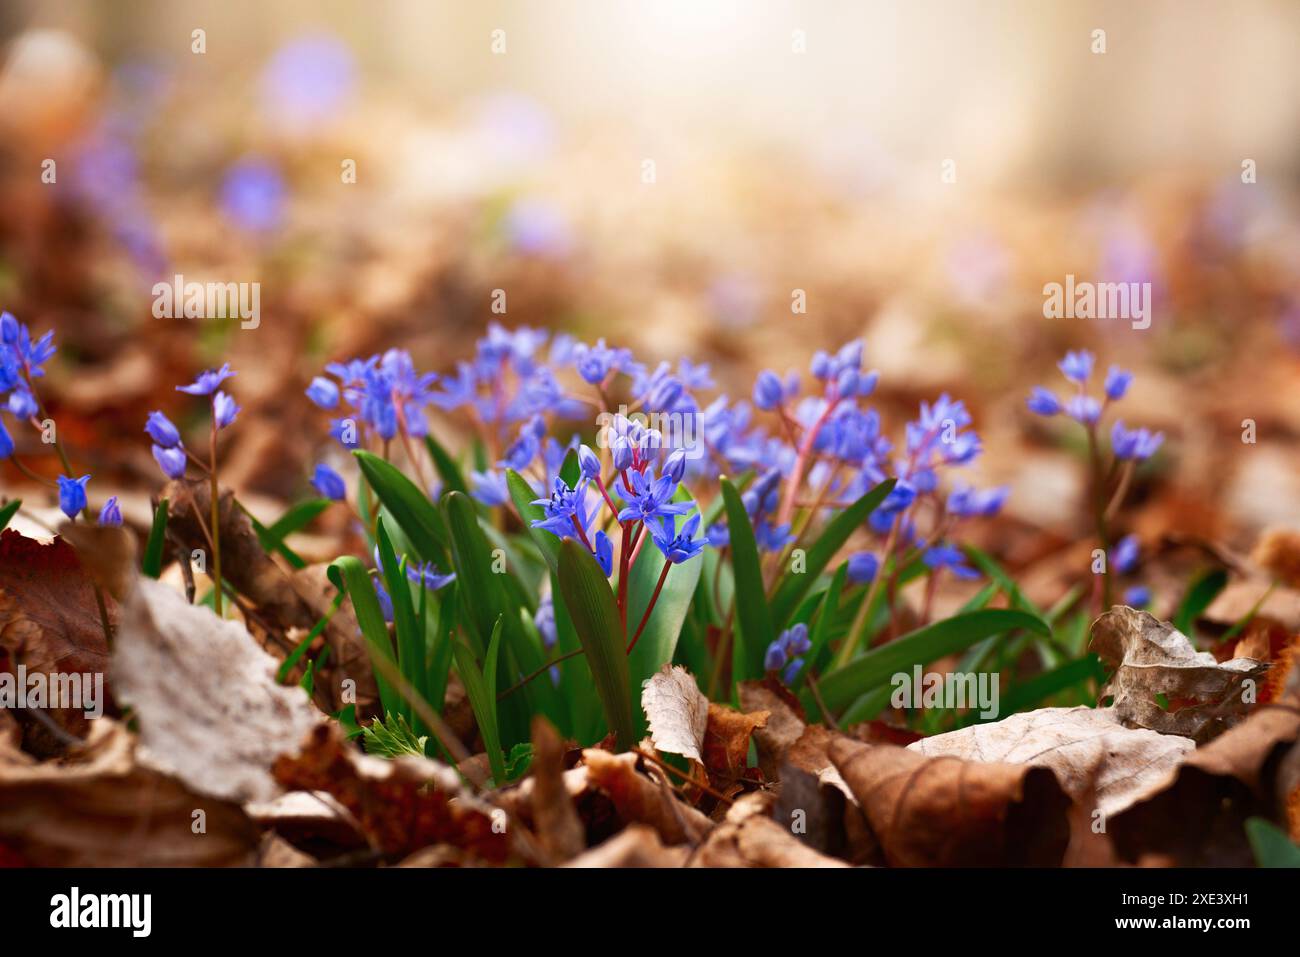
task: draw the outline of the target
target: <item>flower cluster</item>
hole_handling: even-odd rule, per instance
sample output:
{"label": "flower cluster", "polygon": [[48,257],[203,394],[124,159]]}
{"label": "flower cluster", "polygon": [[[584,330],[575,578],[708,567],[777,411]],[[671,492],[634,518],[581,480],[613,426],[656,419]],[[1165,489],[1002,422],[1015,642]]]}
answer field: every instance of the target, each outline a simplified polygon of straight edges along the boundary
{"label": "flower cluster", "polygon": [[[56,351],[53,341],[53,331],[48,331],[38,339],[33,338],[27,325],[19,322],[10,312],[0,312],[0,401],[0,412],[7,411],[17,422],[30,421],[34,423],[40,408],[33,389],[33,380],[44,376],[44,365]],[[3,415],[0,415],[0,459],[9,458],[14,452],[13,439],[5,426]]]}
{"label": "flower cluster", "polygon": [[[189,456],[185,448],[178,428],[162,411],[154,410],[148,415],[144,430],[152,441],[151,452],[161,471],[170,479],[181,479],[186,473]],[[232,397],[220,388],[224,381],[236,375],[227,363],[218,368],[202,372],[193,383],[176,387],[176,391],[191,395],[209,397],[212,414],[212,428],[213,434],[233,424],[241,410]]]}
{"label": "flower cluster", "polygon": [[765,653],[764,666],[768,671],[781,671],[784,681],[791,685],[805,662],[803,657],[811,648],[807,625],[801,622],[782,632],[780,636],[770,644]]}
{"label": "flower cluster", "polygon": [[[1123,398],[1132,382],[1133,374],[1112,364],[1102,385],[1102,399],[1088,394],[1087,386],[1094,369],[1095,357],[1086,350],[1068,352],[1058,365],[1065,377],[1076,386],[1075,392],[1063,402],[1051,390],[1036,386],[1027,400],[1027,407],[1036,414],[1047,417],[1063,413],[1094,433],[1108,405]],[[1116,419],[1110,431],[1112,453],[1118,461],[1143,461],[1154,455],[1162,445],[1165,436],[1160,432],[1152,433],[1145,428],[1127,429],[1122,420]]]}

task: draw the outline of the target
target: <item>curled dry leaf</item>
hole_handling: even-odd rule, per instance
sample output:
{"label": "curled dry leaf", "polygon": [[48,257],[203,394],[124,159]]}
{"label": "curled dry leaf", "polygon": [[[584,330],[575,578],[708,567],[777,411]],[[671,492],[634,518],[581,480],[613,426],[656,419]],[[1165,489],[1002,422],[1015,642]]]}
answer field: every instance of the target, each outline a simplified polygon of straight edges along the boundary
{"label": "curled dry leaf", "polygon": [[779,823],[766,815],[768,802],[765,796],[751,793],[738,801],[728,812],[723,822],[710,834],[708,839],[691,860],[692,867],[764,868],[786,867],[809,868],[848,867],[845,862],[814,850],[794,835],[790,826]]}
{"label": "curled dry leaf", "polygon": [[[60,537],[43,544],[8,528],[0,533],[0,667],[8,657],[10,672],[23,665],[27,675],[65,675],[100,676],[101,686],[108,662],[108,648],[92,583],[74,549]],[[77,737],[85,737],[90,724],[82,709],[51,709],[47,712],[64,730]],[[116,622],[117,606],[106,598],[110,627]],[[43,753],[56,753],[62,748],[51,742],[36,749]],[[106,712],[113,713],[106,701]]]}
{"label": "curled dry leaf", "polygon": [[1123,727],[1112,709],[1079,708],[1048,708],[1013,715],[999,722],[977,725],[923,739],[907,747],[928,757],[951,756],[966,760],[1040,766],[1051,769],[1066,792],[1077,801],[1090,794],[1104,815],[1111,816],[1150,794],[1196,745],[1188,738]]}
{"label": "curled dry leaf", "polygon": [[1143,855],[1158,854],[1182,866],[1250,866],[1254,861],[1243,827],[1248,817],[1260,816],[1285,824],[1292,809],[1300,806],[1300,769],[1293,758],[1300,735],[1300,715],[1295,698],[1288,697],[1282,704],[1262,707],[1241,723],[1192,753],[1167,775],[1155,794],[1111,819],[1107,828],[1122,859],[1137,862]]}
{"label": "curled dry leaf", "polygon": [[465,792],[454,769],[428,758],[408,756],[387,760],[364,755],[343,740],[336,726],[324,724],[316,726],[298,755],[278,758],[273,769],[274,777],[284,788],[327,792],[354,817],[372,846],[386,855],[404,856],[431,845],[449,844],[467,851],[479,859],[499,863],[510,857],[511,846],[507,828],[494,827],[494,811]]}
{"label": "curled dry leaf", "polygon": [[306,735],[323,719],[298,686],[283,687],[275,682],[276,661],[260,649],[242,624],[221,619],[205,606],[190,606],[179,593],[156,581],[142,578],[125,605],[113,657],[113,678],[120,700],[131,705],[139,722],[144,755],[151,764],[173,772],[198,791],[237,801],[266,801],[280,793],[269,771],[278,756],[295,753]]}
{"label": "curled dry leaf", "polygon": [[[1115,714],[1127,725],[1206,741],[1233,724],[1257,697],[1244,693],[1250,687],[1243,684],[1267,671],[1268,664],[1250,659],[1234,659],[1221,664],[1208,652],[1196,652],[1189,640],[1172,626],[1147,613],[1125,606],[1116,606],[1093,622],[1090,647],[1114,673],[1100,695],[1113,698]],[[1173,711],[1163,710],[1154,698],[1158,694],[1190,703]]]}
{"label": "curled dry leaf", "polygon": [[658,832],[646,825],[632,824],[603,843],[571,860],[563,866],[575,868],[671,868],[683,866],[691,852],[685,846],[667,847],[661,842]]}
{"label": "curled dry leaf", "polygon": [[734,788],[741,779],[751,777],[750,770],[746,767],[752,735],[765,726],[770,713],[764,710],[746,714],[710,701],[708,705],[708,717],[703,746],[703,762],[714,787],[726,790]]}
{"label": "curled dry leaf", "polygon": [[598,749],[583,749],[582,758],[588,772],[588,781],[609,796],[620,816],[628,823],[643,823],[655,829],[666,844],[696,843],[711,829],[712,823],[703,814],[675,798],[670,790],[653,782],[636,770],[637,756],[631,753],[615,754]]}
{"label": "curled dry leaf", "polygon": [[654,747],[661,752],[681,755],[695,761],[703,762],[704,737],[709,718],[709,701],[699,688],[693,676],[684,667],[665,665],[643,683],[641,701],[646,716]]}
{"label": "curled dry leaf", "polygon": [[14,849],[26,862],[39,866],[117,867],[194,866],[251,866],[259,844],[259,830],[237,804],[196,794],[178,779],[142,764],[137,758],[135,739],[122,725],[104,717],[92,723],[88,740],[62,760],[38,763],[24,753],[0,745],[0,843]]}
{"label": "curled dry leaf", "polygon": [[759,681],[748,681],[740,683],[738,690],[741,707],[747,712],[765,711],[769,714],[766,723],[755,730],[754,738],[759,758],[759,766],[768,780],[775,780],[788,752],[803,733],[806,726],[806,717],[801,704],[793,694],[774,678],[769,677]]}
{"label": "curled dry leaf", "polygon": [[933,758],[890,744],[865,745],[841,736],[830,742],[829,755],[858,801],[888,861],[892,866],[1053,866],[1060,863],[1070,837],[1067,814],[1071,802],[1050,770],[1033,766],[966,761],[949,755]]}

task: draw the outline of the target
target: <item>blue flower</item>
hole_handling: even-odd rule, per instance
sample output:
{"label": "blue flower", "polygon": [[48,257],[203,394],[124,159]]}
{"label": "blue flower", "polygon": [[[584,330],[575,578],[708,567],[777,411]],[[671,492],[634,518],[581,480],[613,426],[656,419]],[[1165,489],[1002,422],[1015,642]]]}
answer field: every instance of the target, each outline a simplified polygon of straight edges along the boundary
{"label": "blue flower", "polygon": [[878,573],[879,563],[877,558],[873,553],[864,551],[855,553],[848,558],[847,563],[848,567],[847,576],[848,581],[853,584],[860,584],[873,580]]}
{"label": "blue flower", "polygon": [[773,370],[764,370],[758,375],[753,388],[753,402],[759,409],[770,410],[777,408],[784,400],[785,396],[783,383]]}
{"label": "blue flower", "polygon": [[213,398],[214,421],[218,430],[222,429],[232,424],[241,410],[230,395],[223,391],[218,391]]}
{"label": "blue flower", "polygon": [[653,541],[669,563],[679,564],[689,560],[702,552],[706,542],[705,538],[694,539],[701,521],[701,515],[697,512],[687,519],[683,525],[680,533],[675,533],[675,518],[666,515],[657,523],[650,523],[649,528]]}
{"label": "blue flower", "polygon": [[597,479],[600,475],[601,469],[600,461],[591,448],[583,444],[578,447],[578,460],[582,476],[589,479]]}
{"label": "blue flower", "polygon": [[1081,384],[1087,381],[1091,375],[1094,363],[1094,357],[1092,353],[1086,350],[1067,352],[1065,358],[1058,363],[1058,367],[1068,379]]}
{"label": "blue flower", "polygon": [[1164,437],[1162,432],[1152,433],[1144,428],[1129,430],[1124,427],[1122,420],[1117,420],[1112,427],[1111,438],[1113,451],[1117,459],[1143,461],[1153,456],[1163,443]]}
{"label": "blue flower", "polygon": [[1111,557],[1112,566],[1118,574],[1126,574],[1132,571],[1135,567],[1139,557],[1139,543],[1136,535],[1131,534],[1124,537],[1113,547]]}
{"label": "blue flower", "polygon": [[1105,395],[1111,400],[1119,400],[1124,396],[1132,381],[1133,374],[1112,364],[1109,369],[1104,386]]}
{"label": "blue flower", "polygon": [[1026,404],[1030,411],[1042,416],[1054,416],[1062,411],[1062,406],[1054,393],[1042,387],[1035,387]]}
{"label": "blue flower", "polygon": [[311,481],[311,485],[322,497],[336,501],[343,501],[346,497],[346,483],[339,473],[324,463],[320,463],[316,465]]}
{"label": "blue flower", "polygon": [[1101,416],[1101,406],[1097,400],[1087,395],[1075,395],[1068,400],[1065,407],[1066,414],[1071,418],[1085,425],[1094,425]]}
{"label": "blue flower", "polygon": [[927,549],[922,556],[923,563],[932,570],[947,568],[958,578],[971,580],[979,578],[979,573],[965,564],[966,559],[964,553],[954,547],[947,545],[938,545]]}
{"label": "blue flower", "polygon": [[470,475],[471,492],[478,501],[490,507],[505,505],[510,499],[508,487],[504,473],[493,470],[484,472],[474,471]]}
{"label": "blue flower", "polygon": [[969,486],[961,485],[954,489],[949,496],[946,508],[950,514],[961,517],[991,516],[1000,511],[1009,494],[1009,486],[1002,486],[982,491]]}
{"label": "blue flower", "polygon": [[437,591],[456,579],[456,573],[441,574],[431,560],[425,562],[413,565],[408,563],[406,567],[406,576],[408,580],[430,591]]}
{"label": "blue flower", "polygon": [[709,544],[715,548],[719,549],[727,547],[730,542],[729,528],[722,522],[715,522],[706,529],[706,538]]}
{"label": "blue flower", "polygon": [[557,629],[552,598],[549,595],[539,602],[538,609],[534,616],[534,623],[542,639],[543,647],[549,650],[554,647],[558,639]]}
{"label": "blue flower", "polygon": [[20,421],[28,420],[37,415],[39,408],[34,395],[21,383],[9,396],[8,405],[9,410],[14,417]]}
{"label": "blue flower", "polygon": [[184,386],[175,387],[179,391],[193,395],[210,395],[217,390],[223,381],[235,375],[230,369],[229,363],[224,363],[220,369],[205,371],[198,376],[194,383]]}
{"label": "blue flower", "polygon": [[580,526],[584,531],[591,522],[586,510],[586,497],[587,481],[581,481],[576,488],[571,487],[557,475],[553,480],[552,493],[548,498],[534,500],[532,504],[543,506],[545,517],[531,521],[531,527],[545,529],[562,538],[573,536]]}
{"label": "blue flower", "polygon": [[98,524],[102,526],[121,526],[123,523],[123,517],[119,505],[117,496],[112,496],[104,504],[99,514],[98,520]]}
{"label": "blue flower", "polygon": [[676,483],[680,483],[684,477],[686,468],[686,450],[678,449],[669,455],[662,468],[662,473]]}
{"label": "blue flower", "polygon": [[337,407],[340,399],[340,391],[337,385],[331,380],[322,376],[315,376],[306,391],[306,395],[319,407],[326,410],[332,410]]}
{"label": "blue flower", "polygon": [[634,462],[635,451],[630,441],[622,435],[615,437],[611,445],[611,450],[613,465],[617,471],[622,472],[631,467]]}
{"label": "blue flower", "polygon": [[62,475],[58,476],[59,498],[59,508],[70,518],[74,518],[87,507],[87,500],[85,488],[90,478],[89,474],[76,479]]}
{"label": "blue flower", "polygon": [[0,460],[9,458],[14,452],[15,446],[11,436],[4,425],[3,418],[0,416]]}
{"label": "blue flower", "polygon": [[270,231],[282,222],[286,189],[283,179],[278,169],[270,163],[256,158],[248,158],[235,163],[227,172],[221,185],[220,198],[221,207],[226,216],[242,228],[254,232]]}
{"label": "blue flower", "polygon": [[162,471],[171,479],[179,479],[183,477],[186,471],[186,454],[181,447],[167,448],[155,444],[151,448],[152,454]]}
{"label": "blue flower", "polygon": [[786,666],[782,673],[783,679],[786,684],[792,684],[798,675],[805,660],[801,657],[792,658]]}
{"label": "blue flower", "polygon": [[618,513],[619,522],[638,521],[648,522],[654,518],[666,515],[678,515],[688,513],[693,506],[688,502],[672,502],[677,485],[670,476],[664,475],[654,480],[652,468],[645,471],[634,470],[627,474],[631,484],[630,490],[625,483],[616,483],[616,492],[629,504]]}
{"label": "blue flower", "polygon": [[1124,593],[1123,600],[1125,604],[1135,608],[1141,609],[1147,607],[1151,601],[1151,594],[1150,589],[1145,586],[1139,585],[1128,588]]}
{"label": "blue flower", "polygon": [[391,625],[394,621],[394,607],[390,596],[383,584],[377,580],[374,583],[377,598],[381,608],[381,613],[385,621]]}
{"label": "blue flower", "polygon": [[145,430],[155,444],[167,449],[174,448],[180,444],[181,438],[177,428],[164,413],[156,410],[150,413],[146,423]]}
{"label": "blue flower", "polygon": [[765,653],[764,665],[766,670],[774,671],[786,668],[785,680],[790,683],[798,672],[798,667],[790,668],[789,665],[802,665],[802,656],[812,648],[806,623],[800,622],[782,632],[780,636],[771,643]]}
{"label": "blue flower", "polygon": [[594,542],[594,556],[607,578],[612,574],[613,566],[613,543],[603,530],[598,530],[595,535]]}

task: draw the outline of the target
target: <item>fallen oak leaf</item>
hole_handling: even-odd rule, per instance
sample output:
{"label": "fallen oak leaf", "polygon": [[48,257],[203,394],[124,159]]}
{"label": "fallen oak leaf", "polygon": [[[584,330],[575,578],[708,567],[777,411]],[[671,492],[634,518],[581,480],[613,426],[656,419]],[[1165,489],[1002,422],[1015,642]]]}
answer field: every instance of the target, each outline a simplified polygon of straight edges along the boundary
{"label": "fallen oak leaf", "polygon": [[[1116,606],[1092,623],[1090,647],[1114,673],[1100,693],[1102,698],[1112,697],[1115,714],[1127,725],[1183,736],[1203,743],[1234,724],[1258,695],[1248,695],[1256,678],[1268,669],[1268,663],[1249,659],[1235,659],[1219,664],[1211,653],[1195,651],[1189,640],[1172,626],[1143,611],[1124,606]],[[1194,703],[1173,711],[1163,710],[1155,700],[1157,694],[1179,699],[1188,699]]]}
{"label": "fallen oak leaf", "polygon": [[748,769],[747,763],[751,739],[756,730],[765,727],[770,713],[765,710],[745,714],[728,707],[708,702],[708,718],[703,745],[703,762],[713,786],[724,792],[738,787],[740,780],[752,777],[751,770],[760,775],[756,769]]}
{"label": "fallen oak leaf", "polygon": [[641,703],[646,716],[654,748],[663,753],[677,754],[702,763],[705,734],[709,719],[709,701],[699,688],[693,676],[684,668],[665,663],[659,671],[643,682]]}
{"label": "fallen oak leaf", "polygon": [[140,763],[135,738],[121,725],[106,717],[92,723],[88,740],[60,761],[36,762],[28,755],[0,745],[0,840],[32,865],[51,867],[249,866],[253,863],[260,838],[258,829],[237,804],[200,795],[176,778]]}
{"label": "fallen oak leaf", "polygon": [[620,832],[599,845],[574,858],[563,866],[570,868],[672,868],[684,866],[691,851],[683,846],[668,847],[663,844],[657,831],[643,824],[630,824]]}
{"label": "fallen oak leaf", "polygon": [[113,682],[121,700],[131,705],[138,720],[144,759],[153,765],[172,772],[198,791],[236,801],[267,801],[280,792],[269,770],[279,756],[296,752],[306,735],[324,719],[300,688],[280,686],[275,679],[277,662],[258,646],[243,624],[219,618],[205,606],[191,606],[169,586],[141,577],[125,603],[115,645],[112,668]]}
{"label": "fallen oak leaf", "polygon": [[1146,796],[1196,747],[1192,739],[1123,726],[1113,709],[1079,708],[1046,708],[1012,715],[1002,721],[977,725],[926,738],[909,745],[908,749],[929,757],[954,756],[965,760],[1041,766],[1052,770],[1061,786],[1078,802],[1085,796],[1095,796],[1096,806],[1108,818]]}
{"label": "fallen oak leaf", "polygon": [[1039,767],[965,761],[955,757],[928,758],[909,749],[887,744],[865,745],[839,735],[829,743],[829,755],[859,803],[891,866],[1052,866],[1060,864],[1070,836],[1066,813],[1071,803],[1050,770]]}

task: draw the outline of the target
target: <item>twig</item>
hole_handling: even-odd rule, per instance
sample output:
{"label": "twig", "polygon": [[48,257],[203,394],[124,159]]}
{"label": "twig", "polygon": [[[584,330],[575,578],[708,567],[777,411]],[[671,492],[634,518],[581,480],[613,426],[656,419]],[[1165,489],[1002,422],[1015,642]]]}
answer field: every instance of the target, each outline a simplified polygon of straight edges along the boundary
{"label": "twig", "polygon": [[699,788],[704,792],[730,806],[735,802],[706,784],[697,780],[654,755],[633,746],[630,751],[652,762],[666,771],[683,779],[688,783]]}

